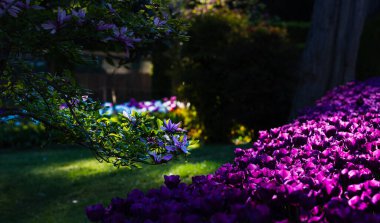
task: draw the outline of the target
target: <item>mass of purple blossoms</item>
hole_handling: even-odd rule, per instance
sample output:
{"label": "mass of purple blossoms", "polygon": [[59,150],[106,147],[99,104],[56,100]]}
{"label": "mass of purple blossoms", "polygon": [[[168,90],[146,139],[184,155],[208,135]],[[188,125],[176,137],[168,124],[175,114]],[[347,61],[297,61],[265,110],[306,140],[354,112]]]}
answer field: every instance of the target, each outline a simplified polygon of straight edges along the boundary
{"label": "mass of purple blossoms", "polygon": [[192,184],[180,183],[179,176],[165,176],[165,186],[144,193],[137,189],[130,192],[126,198],[113,198],[108,208],[98,204],[87,207],[86,211],[88,219],[94,222],[163,222],[168,223],[187,222],[274,222],[278,223],[295,222],[380,222],[380,79],[373,79],[362,83],[351,83],[334,89],[317,102],[316,106],[291,123],[268,131],[261,131],[257,140],[250,149],[236,149],[234,163],[222,165],[213,175],[193,177]]}

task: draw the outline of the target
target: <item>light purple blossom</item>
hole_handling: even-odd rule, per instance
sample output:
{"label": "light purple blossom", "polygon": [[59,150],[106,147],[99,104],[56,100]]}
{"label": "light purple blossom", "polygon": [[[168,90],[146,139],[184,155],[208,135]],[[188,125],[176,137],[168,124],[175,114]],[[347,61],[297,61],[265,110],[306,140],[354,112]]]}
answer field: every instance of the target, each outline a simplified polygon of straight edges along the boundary
{"label": "light purple blossom", "polygon": [[18,17],[18,15],[21,11],[20,7],[18,5],[19,2],[14,0],[0,0],[0,17],[7,13],[11,16],[14,17]]}
{"label": "light purple blossom", "polygon": [[154,163],[158,164],[163,163],[170,161],[173,157],[173,155],[171,154],[158,154],[155,152],[150,152],[149,154],[152,158],[154,162]]}
{"label": "light purple blossom", "polygon": [[155,26],[160,27],[166,24],[168,22],[164,20],[162,20],[158,17],[155,17],[153,21],[153,23]]}
{"label": "light purple blossom", "polygon": [[130,49],[134,48],[134,43],[140,42],[141,40],[140,38],[136,38],[132,37],[133,33],[134,32],[129,32],[127,28],[126,27],[123,27],[119,28],[114,28],[113,31],[113,35],[108,37],[103,40],[106,41],[117,41],[123,44],[125,49],[126,57],[129,58],[130,56]]}
{"label": "light purple blossom", "polygon": [[168,152],[174,152],[178,151],[186,154],[188,151],[187,149],[189,145],[189,143],[187,139],[187,135],[184,135],[181,142],[179,136],[173,136],[172,139],[172,144],[165,147],[166,148]]}
{"label": "light purple blossom", "polygon": [[161,128],[163,131],[170,133],[174,133],[183,131],[184,130],[179,127],[181,124],[180,122],[176,124],[174,123],[169,119],[170,120],[164,120],[163,125]]}
{"label": "light purple blossom", "polygon": [[71,16],[66,14],[66,11],[60,8],[58,8],[57,15],[57,20],[54,21],[50,20],[46,22],[41,25],[43,29],[47,30],[51,30],[50,31],[51,34],[55,34],[58,30],[62,28],[66,25],[65,23],[69,21],[71,18]]}

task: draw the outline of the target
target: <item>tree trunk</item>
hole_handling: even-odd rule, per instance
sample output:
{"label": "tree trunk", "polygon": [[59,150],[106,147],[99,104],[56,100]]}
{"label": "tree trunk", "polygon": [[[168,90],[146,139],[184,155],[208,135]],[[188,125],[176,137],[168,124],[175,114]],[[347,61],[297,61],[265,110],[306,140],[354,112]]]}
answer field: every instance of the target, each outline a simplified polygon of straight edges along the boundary
{"label": "tree trunk", "polygon": [[295,94],[291,116],[294,117],[302,109],[313,104],[316,100],[325,94],[327,90],[350,81],[353,81],[355,77],[355,70],[358,48],[359,48],[360,38],[371,0],[316,0],[314,6],[311,28],[299,69],[299,84]]}

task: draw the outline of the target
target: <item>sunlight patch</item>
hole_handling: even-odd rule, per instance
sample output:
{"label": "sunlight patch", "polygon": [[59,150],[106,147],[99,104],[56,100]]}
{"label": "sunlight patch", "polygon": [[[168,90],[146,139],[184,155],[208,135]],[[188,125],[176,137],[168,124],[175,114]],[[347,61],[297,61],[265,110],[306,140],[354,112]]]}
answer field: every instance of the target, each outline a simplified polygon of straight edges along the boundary
{"label": "sunlight patch", "polygon": [[187,163],[179,164],[175,165],[162,175],[179,175],[182,177],[180,178],[192,177],[192,176],[208,174],[212,173],[218,168],[220,164],[216,162],[210,161],[202,161],[204,162],[191,163]]}
{"label": "sunlight patch", "polygon": [[42,175],[50,177],[58,176],[62,176],[70,178],[75,178],[79,177],[88,176],[104,173],[108,173],[113,172],[119,170],[111,164],[107,163],[100,163],[96,160],[92,158],[88,159],[85,159],[77,161],[60,164],[55,164],[41,167],[33,169],[31,172],[36,175]]}

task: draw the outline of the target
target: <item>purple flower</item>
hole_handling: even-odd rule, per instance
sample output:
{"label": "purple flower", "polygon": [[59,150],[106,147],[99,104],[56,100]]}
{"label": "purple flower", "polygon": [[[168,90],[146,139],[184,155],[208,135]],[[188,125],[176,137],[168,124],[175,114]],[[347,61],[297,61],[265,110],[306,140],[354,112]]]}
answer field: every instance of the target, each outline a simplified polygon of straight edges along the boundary
{"label": "purple flower", "polygon": [[6,13],[7,13],[13,17],[18,17],[18,15],[21,11],[21,10],[18,5],[18,2],[14,0],[1,0],[0,3],[0,17]]}
{"label": "purple flower", "polygon": [[169,154],[164,155],[155,153],[156,152],[150,152],[149,154],[153,159],[154,163],[158,164],[163,163],[170,161],[173,157],[173,155]]}
{"label": "purple flower", "polygon": [[140,42],[141,40],[142,39],[132,37],[133,33],[134,32],[128,32],[128,29],[125,27],[121,27],[123,28],[114,28],[113,31],[113,36],[108,37],[103,40],[106,41],[117,41],[123,44],[125,49],[126,57],[129,58],[130,56],[130,49],[133,49],[134,47],[134,43]]}
{"label": "purple flower", "polygon": [[179,184],[181,180],[180,181],[180,176],[176,175],[169,175],[171,176],[164,175],[165,183],[165,184],[169,189],[173,189],[177,187]]}
{"label": "purple flower", "polygon": [[60,8],[58,8],[57,16],[57,20],[55,21],[50,20],[46,22],[41,25],[43,29],[47,30],[51,30],[50,31],[51,34],[55,34],[58,30],[62,28],[66,25],[65,23],[71,19],[71,17],[70,15],[66,15],[66,11]]}
{"label": "purple flower", "polygon": [[98,222],[102,220],[105,214],[105,210],[106,211],[103,205],[101,204],[95,204],[97,205],[92,205],[87,207],[86,210],[86,214],[89,220],[93,222]]}
{"label": "purple flower", "polygon": [[376,206],[380,205],[380,193],[378,193],[374,195],[371,200],[374,206],[375,204]]}
{"label": "purple flower", "polygon": [[74,98],[75,99],[70,100],[69,103],[62,103],[59,107],[60,111],[61,110],[68,108],[69,108],[69,104],[71,107],[74,107],[78,105],[80,101],[79,100]]}
{"label": "purple flower", "polygon": [[163,124],[164,126],[160,128],[164,131],[170,133],[174,133],[179,132],[184,130],[180,128],[179,127],[181,123],[176,123],[178,124],[172,123],[172,121],[170,119],[168,120],[164,120]]}
{"label": "purple flower", "polygon": [[189,144],[189,142],[187,140],[187,135],[184,135],[181,142],[179,139],[179,136],[174,136],[172,137],[173,143],[175,145],[169,145],[165,147],[168,151],[169,152],[171,152],[180,151],[184,153],[188,153],[187,148]]}
{"label": "purple flower", "polygon": [[153,21],[154,25],[158,27],[159,27],[164,25],[168,22],[164,20],[159,19],[161,18],[155,17]]}

